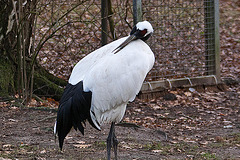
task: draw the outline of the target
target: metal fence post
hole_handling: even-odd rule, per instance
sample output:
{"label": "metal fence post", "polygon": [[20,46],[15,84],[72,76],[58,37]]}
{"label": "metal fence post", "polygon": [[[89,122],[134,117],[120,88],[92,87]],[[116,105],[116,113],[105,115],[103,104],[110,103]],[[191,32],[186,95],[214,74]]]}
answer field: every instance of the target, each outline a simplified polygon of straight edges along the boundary
{"label": "metal fence post", "polygon": [[137,23],[137,22],[142,21],[142,1],[140,0],[133,0],[133,13],[134,25],[138,24]]}
{"label": "metal fence post", "polygon": [[219,28],[219,0],[214,0],[214,10],[215,30],[214,28],[215,34],[215,72],[216,78],[217,78],[219,82],[220,80],[220,43]]}
{"label": "metal fence post", "polygon": [[107,45],[107,37],[108,29],[107,24],[108,8],[107,0],[101,0],[101,43],[103,47],[106,43]]}
{"label": "metal fence post", "polygon": [[219,44],[219,0],[204,0],[204,4],[205,26],[205,42],[206,56],[205,54],[206,60],[206,65],[207,75],[215,75],[218,81],[219,79],[220,81],[220,60],[219,51],[220,53]]}

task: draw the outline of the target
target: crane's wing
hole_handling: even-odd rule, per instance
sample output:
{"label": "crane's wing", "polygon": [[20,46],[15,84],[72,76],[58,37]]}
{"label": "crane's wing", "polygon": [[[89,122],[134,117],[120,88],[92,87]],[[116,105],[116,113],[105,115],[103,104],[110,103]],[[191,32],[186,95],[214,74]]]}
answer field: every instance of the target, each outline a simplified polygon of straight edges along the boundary
{"label": "crane's wing", "polygon": [[[108,54],[90,70],[83,80],[84,91],[91,91],[92,94],[91,114],[94,123],[95,120],[100,124],[104,122],[108,122],[112,121],[119,122],[122,118],[125,111],[124,106],[125,108],[128,101],[133,101],[140,90],[143,82],[147,74],[153,66],[154,62],[154,57],[153,53],[147,44],[141,40],[137,40],[132,42],[116,54]],[[116,109],[120,106],[120,110]]]}
{"label": "crane's wing", "polygon": [[128,38],[126,37],[123,38],[119,39],[108,44],[92,52],[78,62],[73,69],[71,75],[69,79],[69,83],[73,85],[74,85],[81,81],[85,76],[85,75],[89,73],[90,69],[94,66],[106,56],[113,53],[110,52],[112,51],[120,44]]}

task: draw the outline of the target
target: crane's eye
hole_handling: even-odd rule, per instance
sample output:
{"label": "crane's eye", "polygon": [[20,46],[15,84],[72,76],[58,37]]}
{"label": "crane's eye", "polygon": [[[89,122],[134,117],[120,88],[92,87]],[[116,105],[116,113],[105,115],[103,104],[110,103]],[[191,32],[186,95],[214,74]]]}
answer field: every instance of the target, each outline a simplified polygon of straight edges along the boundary
{"label": "crane's eye", "polygon": [[141,30],[140,33],[143,38],[147,32],[147,29],[143,29],[145,30]]}

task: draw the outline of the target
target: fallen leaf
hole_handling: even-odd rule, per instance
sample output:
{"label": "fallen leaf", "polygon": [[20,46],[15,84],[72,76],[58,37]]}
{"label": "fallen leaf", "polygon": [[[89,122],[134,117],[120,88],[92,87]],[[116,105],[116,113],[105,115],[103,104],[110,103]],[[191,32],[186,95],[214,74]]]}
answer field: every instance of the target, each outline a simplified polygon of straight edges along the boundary
{"label": "fallen leaf", "polygon": [[163,151],[161,150],[152,150],[152,152],[157,153],[161,153]]}
{"label": "fallen leaf", "polygon": [[87,148],[91,146],[91,144],[74,144],[73,146],[77,148]]}

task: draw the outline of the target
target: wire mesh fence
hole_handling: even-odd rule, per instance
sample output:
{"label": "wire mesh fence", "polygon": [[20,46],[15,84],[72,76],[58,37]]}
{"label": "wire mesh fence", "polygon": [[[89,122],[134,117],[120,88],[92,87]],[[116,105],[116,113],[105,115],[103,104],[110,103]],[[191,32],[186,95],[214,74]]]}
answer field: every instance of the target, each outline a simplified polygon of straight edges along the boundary
{"label": "wire mesh fence", "polygon": [[[208,58],[214,55],[212,40],[214,40],[214,33],[209,23],[213,23],[212,17],[207,17],[209,20],[205,23],[205,16],[206,12],[214,12],[213,6],[207,5],[209,6],[204,5],[204,1],[182,0],[171,0],[167,1],[161,0],[156,1],[152,0],[145,0],[143,6],[144,19],[151,21],[154,27],[154,34],[149,43],[155,54],[156,58],[156,62],[153,70],[148,78],[151,78],[152,80],[181,78],[186,77],[192,77],[208,75],[210,65],[214,63],[214,58]],[[206,31],[207,30],[211,30],[212,32]]]}
{"label": "wire mesh fence", "polygon": [[[142,0],[143,19],[150,21],[154,29],[154,33],[152,38],[147,42],[155,53],[156,61],[153,69],[147,77],[146,82],[189,77],[197,77],[207,75],[215,74],[216,67],[215,40],[216,39],[214,9],[214,0],[171,0],[167,1],[163,0]],[[51,72],[61,78],[67,79],[70,73],[72,68],[80,59],[101,46],[101,1],[88,0],[82,1],[59,0],[55,1],[47,0],[42,0],[39,4],[39,15],[37,21],[37,41],[40,41],[39,37],[41,37],[45,34],[50,35],[54,32],[54,36],[46,42],[39,54],[39,62]],[[133,24],[132,0],[112,0],[110,7],[111,10],[108,15],[108,43],[121,37],[128,35]],[[53,26],[56,22],[58,24]]]}
{"label": "wire mesh fence", "polygon": [[[101,47],[101,1],[89,0],[85,0],[81,1],[77,0],[58,0],[54,1],[48,0],[42,0],[38,5],[38,13],[36,31],[36,44],[41,41],[41,37],[53,36],[43,45],[38,57],[39,63],[52,73],[61,78],[68,79],[72,69],[78,61],[89,53],[100,47]],[[111,3],[112,14],[108,15],[108,19],[113,22],[113,26],[108,25],[108,42],[110,42],[121,37],[128,35],[133,24],[133,18],[131,1],[127,0],[127,1],[116,0]]]}
{"label": "wire mesh fence", "polygon": [[[100,40],[101,36],[101,32],[99,26],[102,24],[96,20],[101,18],[100,13],[100,8],[99,4],[94,1],[85,1],[80,2],[76,1],[65,1],[59,0],[57,1],[45,0],[40,2],[38,5],[39,14],[37,18],[36,34],[36,42],[41,41],[40,37],[44,37],[44,35],[49,35],[54,34],[52,38],[47,41],[42,48],[39,54],[39,63],[52,73],[62,78],[67,79],[72,68],[77,62],[79,60],[88,53],[98,47]],[[77,5],[75,9],[65,16],[64,16],[69,10]],[[95,32],[91,32],[92,29]],[[64,17],[61,19],[62,15]],[[59,29],[62,25],[63,27]],[[58,23],[55,25],[53,24]]]}

